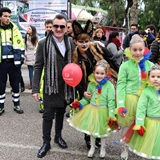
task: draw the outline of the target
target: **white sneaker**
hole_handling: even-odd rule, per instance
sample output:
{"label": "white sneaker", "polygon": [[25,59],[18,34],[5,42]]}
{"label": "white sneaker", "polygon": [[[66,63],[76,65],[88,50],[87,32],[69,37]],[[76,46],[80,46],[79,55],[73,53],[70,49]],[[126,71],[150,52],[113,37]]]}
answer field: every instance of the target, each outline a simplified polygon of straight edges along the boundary
{"label": "white sneaker", "polygon": [[101,158],[105,158],[106,152],[106,148],[104,147],[102,147],[100,151],[100,153],[99,157]]}
{"label": "white sneaker", "polygon": [[91,147],[88,153],[88,157],[91,158],[93,157],[95,151],[95,147]]}
{"label": "white sneaker", "polygon": [[125,150],[121,153],[121,160],[128,160],[128,152],[129,151]]}

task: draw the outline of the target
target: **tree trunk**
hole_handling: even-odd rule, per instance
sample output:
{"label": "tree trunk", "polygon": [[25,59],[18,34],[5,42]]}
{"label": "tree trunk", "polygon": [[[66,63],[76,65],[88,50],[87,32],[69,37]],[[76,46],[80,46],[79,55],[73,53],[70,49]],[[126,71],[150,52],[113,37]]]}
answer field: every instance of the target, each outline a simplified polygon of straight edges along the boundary
{"label": "tree trunk", "polygon": [[115,4],[116,6],[115,2],[115,0],[112,4],[112,17],[113,21],[112,22],[112,26],[116,25],[116,11]]}
{"label": "tree trunk", "polygon": [[130,30],[130,25],[134,23],[138,23],[138,0],[127,0],[127,6],[125,12],[125,19],[126,23],[125,28],[126,26],[126,30],[129,34]]}
{"label": "tree trunk", "polygon": [[138,0],[133,0],[133,4],[130,9],[130,25],[134,23],[136,23],[137,25],[138,21]]}

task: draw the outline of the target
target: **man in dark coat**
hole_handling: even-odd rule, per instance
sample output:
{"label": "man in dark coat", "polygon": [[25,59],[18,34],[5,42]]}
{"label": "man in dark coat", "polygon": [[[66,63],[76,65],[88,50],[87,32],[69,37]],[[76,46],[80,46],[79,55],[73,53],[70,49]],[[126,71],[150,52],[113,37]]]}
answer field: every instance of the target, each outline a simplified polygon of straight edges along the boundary
{"label": "man in dark coat", "polygon": [[54,142],[58,144],[62,148],[67,148],[67,144],[61,136],[63,125],[63,120],[67,102],[71,97],[71,88],[66,85],[62,77],[62,70],[66,64],[71,62],[71,53],[74,48],[73,40],[66,35],[65,36],[66,28],[67,23],[65,18],[61,15],[56,15],[53,21],[53,33],[52,31],[48,34],[46,38],[45,38],[39,42],[36,54],[36,60],[34,70],[34,74],[32,94],[35,100],[39,101],[40,97],[39,92],[40,86],[40,82],[41,74],[44,67],[44,95],[43,100],[44,104],[43,125],[43,144],[38,153],[37,157],[40,158],[44,157],[49,150],[50,150],[51,132],[53,120],[55,114],[55,133]]}
{"label": "man in dark coat", "polygon": [[131,24],[130,29],[130,33],[126,35],[123,41],[123,45],[122,46],[124,50],[129,47],[129,44],[131,39],[134,34],[138,34],[138,24]]}

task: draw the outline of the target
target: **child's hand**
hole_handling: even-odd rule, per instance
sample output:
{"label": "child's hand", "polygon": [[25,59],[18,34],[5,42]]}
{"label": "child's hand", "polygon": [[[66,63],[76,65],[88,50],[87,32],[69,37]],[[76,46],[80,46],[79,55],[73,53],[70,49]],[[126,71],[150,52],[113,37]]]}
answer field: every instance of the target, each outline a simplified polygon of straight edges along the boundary
{"label": "child's hand", "polygon": [[116,117],[107,117],[107,120],[109,120],[108,124],[111,128],[113,126],[116,120]]}
{"label": "child's hand", "polygon": [[118,110],[118,112],[122,117],[126,117],[125,116],[127,112],[126,108],[122,107],[121,106]]}
{"label": "child's hand", "polygon": [[111,128],[113,126],[114,122],[114,121],[110,119],[108,124]]}
{"label": "child's hand", "polygon": [[145,132],[145,130],[141,125],[139,130],[137,130],[137,131],[140,136],[143,136]]}
{"label": "child's hand", "polygon": [[89,99],[91,98],[92,94],[89,92],[85,91],[84,94],[85,97]]}
{"label": "child's hand", "polygon": [[73,102],[72,103],[72,108],[77,109],[75,108],[79,108],[80,104],[80,102],[79,101],[75,101]]}

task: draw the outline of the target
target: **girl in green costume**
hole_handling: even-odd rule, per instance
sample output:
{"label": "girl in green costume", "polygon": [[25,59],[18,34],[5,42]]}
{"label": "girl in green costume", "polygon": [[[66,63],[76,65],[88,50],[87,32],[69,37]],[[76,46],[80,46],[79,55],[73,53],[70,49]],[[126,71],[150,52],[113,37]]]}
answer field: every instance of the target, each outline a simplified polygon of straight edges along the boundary
{"label": "girl in green costume", "polygon": [[[122,135],[126,132],[133,122],[134,122],[136,114],[137,104],[139,97],[142,91],[146,86],[147,74],[149,70],[153,64],[152,62],[148,61],[148,59],[151,54],[151,52],[146,48],[145,48],[143,39],[138,35],[134,35],[131,40],[130,43],[130,48],[125,49],[125,53],[129,60],[123,63],[120,67],[118,76],[117,87],[117,107],[116,111],[118,120],[118,124],[122,127]],[[124,144],[123,146],[123,150],[124,149],[121,155],[121,159],[123,160],[127,160],[128,158],[128,153],[127,148]]]}
{"label": "girl in green costume", "polygon": [[[160,66],[156,64],[152,66],[149,72],[149,80],[148,85],[144,90],[141,95],[138,102],[136,116],[136,125],[131,129],[135,130],[133,135],[130,140],[129,143],[130,150],[134,152],[136,154],[147,159],[152,159],[156,160],[160,159],[160,149],[159,145],[160,139]],[[125,139],[129,139],[127,137],[129,136],[127,133]]]}
{"label": "girl in green costume", "polygon": [[91,145],[91,147],[88,153],[89,158],[93,157],[93,155],[95,151],[95,138],[101,138],[101,141],[100,158],[105,158],[106,151],[105,150],[105,145],[106,137],[111,134],[111,129],[110,127],[114,124],[112,123],[116,120],[114,111],[115,109],[115,92],[113,84],[109,81],[108,82],[109,77],[106,77],[107,73],[107,63],[105,60],[101,60],[97,62],[97,63],[94,70],[94,76],[92,73],[89,77],[90,82],[88,86],[87,90],[91,95],[91,99],[88,99],[84,97],[79,101],[76,101],[72,103],[72,108],[76,109],[80,111],[68,119],[70,125],[74,128],[78,130],[83,133],[90,135]]}

